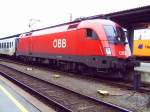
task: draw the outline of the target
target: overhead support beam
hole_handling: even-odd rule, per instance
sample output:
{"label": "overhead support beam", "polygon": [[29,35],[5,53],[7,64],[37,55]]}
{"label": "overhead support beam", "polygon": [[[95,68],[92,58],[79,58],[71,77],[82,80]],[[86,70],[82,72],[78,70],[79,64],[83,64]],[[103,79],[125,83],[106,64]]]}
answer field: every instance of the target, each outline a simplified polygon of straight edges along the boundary
{"label": "overhead support beam", "polygon": [[138,23],[133,25],[134,29],[143,29],[150,28],[150,22],[146,22],[148,23]]}
{"label": "overhead support beam", "polygon": [[131,26],[127,28],[127,37],[129,44],[132,55],[133,53],[133,46],[134,34],[134,30],[132,26]]}

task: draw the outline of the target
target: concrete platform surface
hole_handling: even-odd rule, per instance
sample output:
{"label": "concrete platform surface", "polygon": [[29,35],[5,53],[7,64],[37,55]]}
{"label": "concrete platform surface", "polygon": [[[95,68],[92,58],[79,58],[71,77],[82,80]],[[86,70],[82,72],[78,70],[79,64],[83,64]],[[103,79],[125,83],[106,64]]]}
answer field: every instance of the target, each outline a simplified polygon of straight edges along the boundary
{"label": "concrete platform surface", "polygon": [[142,82],[150,83],[150,63],[141,62],[141,66],[140,67],[136,67],[135,70],[140,72],[141,74],[141,78]]}
{"label": "concrete platform surface", "polygon": [[7,85],[1,80],[0,81],[0,112],[40,112],[37,108],[30,103],[21,96],[14,91],[14,90]]}
{"label": "concrete platform surface", "polygon": [[147,63],[141,62],[141,66],[139,67],[137,67],[134,69],[145,72],[150,72],[150,63]]}
{"label": "concrete platform surface", "polygon": [[0,112],[56,112],[53,108],[46,105],[40,101],[36,98],[31,95],[22,89],[5,78],[0,75],[0,87],[1,85],[0,94]]}
{"label": "concrete platform surface", "polygon": [[0,81],[0,112],[40,112],[37,108],[30,103],[21,96],[14,91],[14,90],[7,85],[1,80]]}

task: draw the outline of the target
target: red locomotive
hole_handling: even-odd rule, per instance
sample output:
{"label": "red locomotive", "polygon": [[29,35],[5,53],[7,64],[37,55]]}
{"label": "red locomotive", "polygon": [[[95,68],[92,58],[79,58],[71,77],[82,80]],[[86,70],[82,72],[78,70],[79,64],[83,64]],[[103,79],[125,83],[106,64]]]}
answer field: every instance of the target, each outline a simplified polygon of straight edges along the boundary
{"label": "red locomotive", "polygon": [[90,20],[86,20],[68,23],[54,26],[36,30],[23,34],[18,38],[17,43],[16,56],[34,61],[47,61],[48,63],[57,65],[57,66],[69,69],[73,69],[80,70],[83,68],[89,67],[98,70],[115,71],[124,72],[127,70],[133,70],[135,63],[127,58],[129,57],[127,55],[126,57],[125,48],[126,43],[125,40],[126,40],[124,32],[122,28],[117,24],[109,20],[101,19],[94,19]]}

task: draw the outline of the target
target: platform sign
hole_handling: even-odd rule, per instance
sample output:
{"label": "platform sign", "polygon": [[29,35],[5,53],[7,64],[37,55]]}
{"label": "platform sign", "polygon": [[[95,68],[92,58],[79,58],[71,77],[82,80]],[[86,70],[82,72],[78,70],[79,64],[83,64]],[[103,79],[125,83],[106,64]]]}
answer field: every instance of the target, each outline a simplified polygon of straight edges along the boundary
{"label": "platform sign", "polygon": [[133,55],[136,56],[150,56],[150,29],[138,29],[140,30],[135,30],[134,33],[134,41],[133,46],[134,44],[133,51]]}

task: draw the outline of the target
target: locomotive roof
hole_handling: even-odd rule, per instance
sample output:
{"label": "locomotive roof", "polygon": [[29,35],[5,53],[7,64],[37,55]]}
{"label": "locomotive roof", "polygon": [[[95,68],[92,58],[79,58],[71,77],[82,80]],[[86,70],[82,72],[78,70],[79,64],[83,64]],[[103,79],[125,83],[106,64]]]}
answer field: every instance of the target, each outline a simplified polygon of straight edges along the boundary
{"label": "locomotive roof", "polygon": [[31,33],[29,32],[34,32],[47,29],[58,27],[67,25],[71,25],[76,23],[79,24],[81,22],[89,21],[93,20],[91,21],[95,20],[93,21],[101,20],[106,23],[105,19],[106,20],[107,20],[108,23],[108,20],[103,17],[103,15],[101,15],[101,18],[103,19],[98,18],[100,19],[94,18],[96,19],[91,19],[94,17],[90,18],[91,17],[84,18],[79,18],[75,19],[75,21],[64,23],[56,25],[51,26],[38,29],[33,30],[28,32],[25,32],[17,34],[11,36],[3,37],[5,38],[0,38],[0,40],[12,38],[18,37],[22,34]]}
{"label": "locomotive roof", "polygon": [[4,37],[2,38],[0,38],[0,40],[7,39],[11,38],[18,37],[22,34],[28,33],[36,31],[38,31],[50,28],[61,26],[71,24],[80,22],[82,20],[77,19],[79,20],[77,20],[70,22],[60,24],[51,26],[38,29],[27,32],[24,32],[13,35]]}
{"label": "locomotive roof", "polygon": [[[32,31],[37,31],[50,28],[61,26],[66,25],[77,23],[82,22],[80,21],[90,20],[94,20],[93,17],[84,17],[82,18],[77,18],[73,21],[72,22],[68,22],[60,24],[47,27],[46,27],[39,29],[34,30]],[[99,18],[98,19],[108,19],[103,15],[99,15]],[[96,19],[98,18],[94,18]]]}
{"label": "locomotive roof", "polygon": [[[83,23],[86,22],[84,23],[92,21],[97,22],[99,21],[100,22],[103,24],[114,24],[111,20],[105,19],[85,19],[81,20],[83,19],[79,20],[81,19],[77,20],[79,19],[76,20],[72,22],[65,23],[57,25],[47,27],[39,29],[34,30],[30,31],[33,32],[47,29],[58,27],[67,25],[71,25],[76,24]],[[27,33],[28,33],[28,32],[27,31]]]}
{"label": "locomotive roof", "polygon": [[70,30],[68,31],[73,30],[75,30],[77,28],[92,28],[96,26],[94,25],[98,23],[107,25],[107,24],[110,25],[114,25],[115,23],[109,20],[101,19],[93,19],[95,20],[91,19],[93,20],[80,21],[67,23],[68,24],[62,24],[54,26],[44,28],[40,29],[34,30],[30,32],[23,33],[22,37],[27,36],[31,36],[29,35],[35,36],[44,35],[49,33],[64,32]]}

